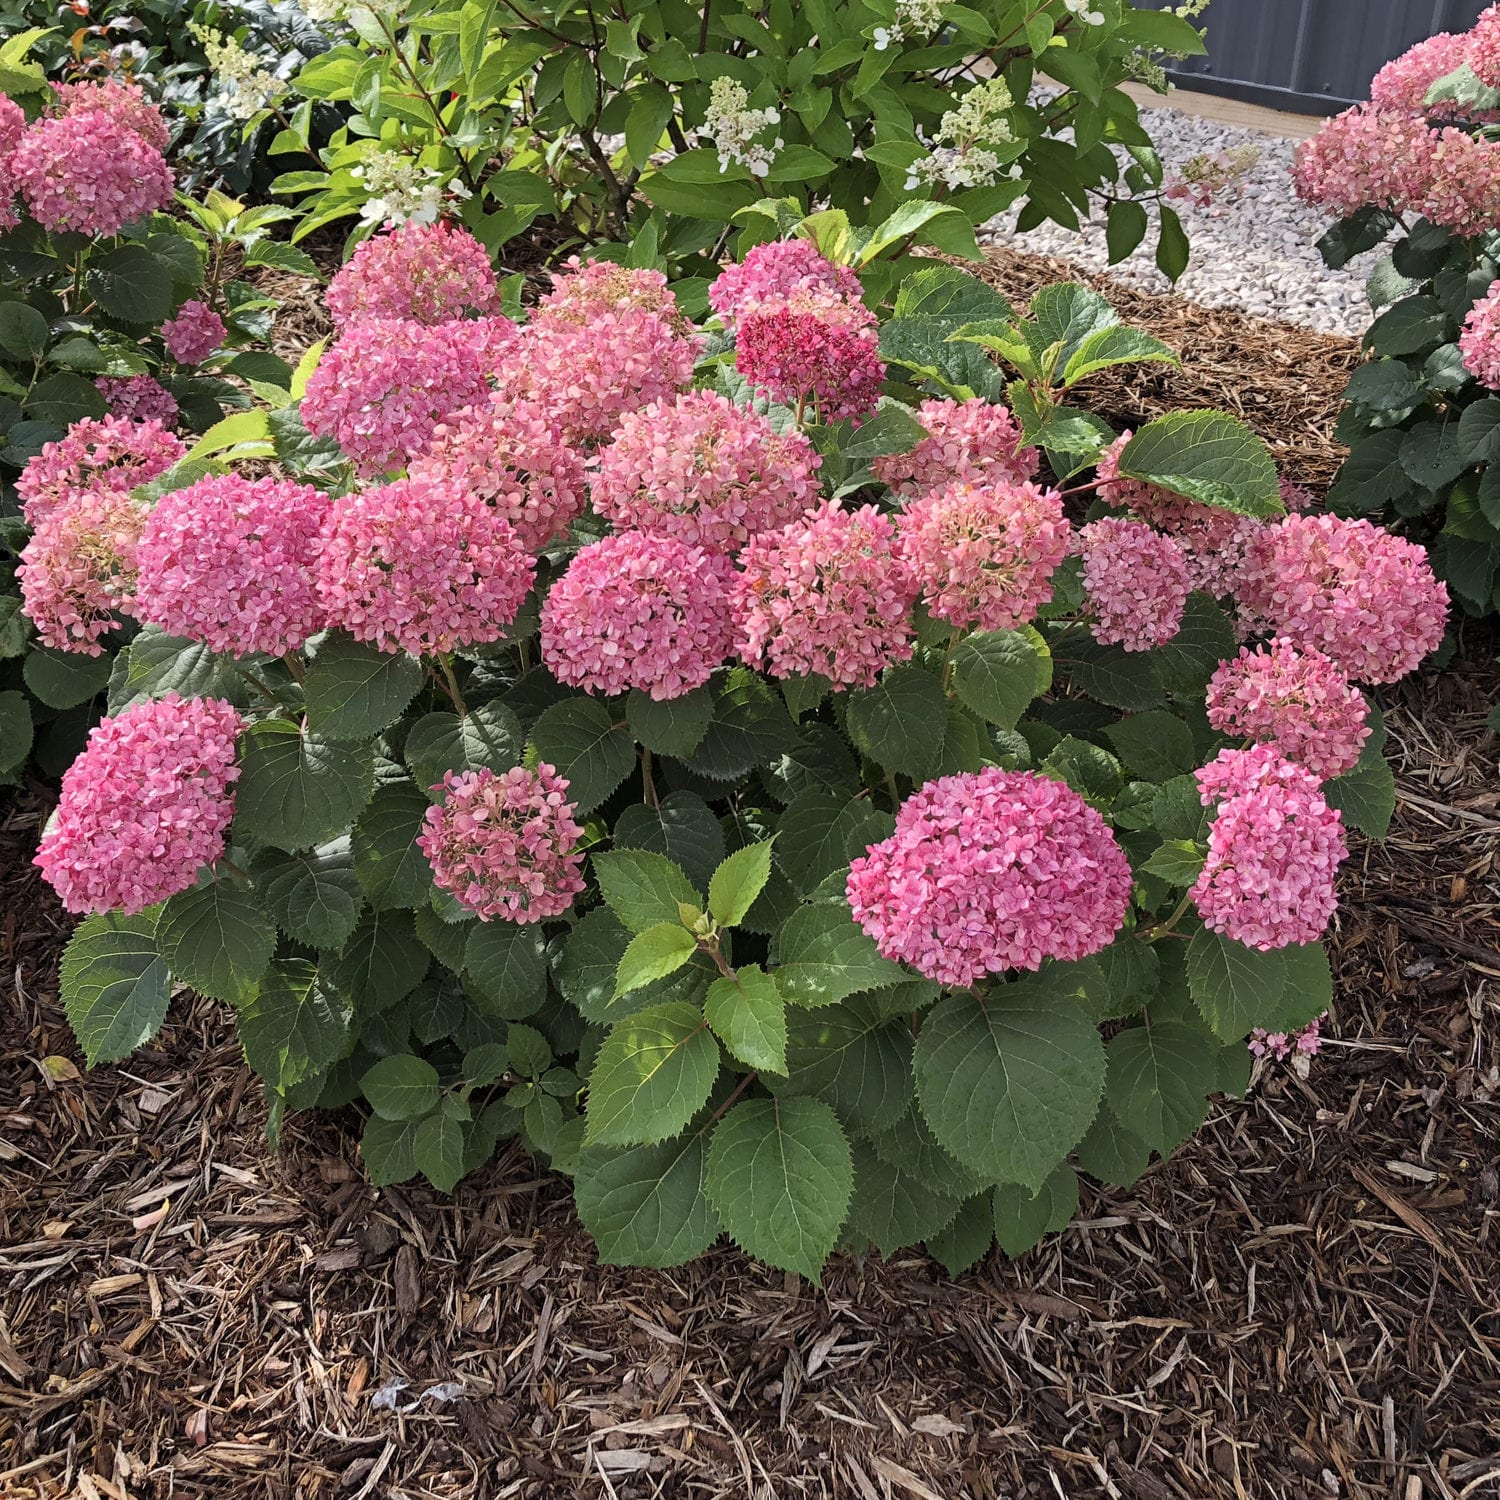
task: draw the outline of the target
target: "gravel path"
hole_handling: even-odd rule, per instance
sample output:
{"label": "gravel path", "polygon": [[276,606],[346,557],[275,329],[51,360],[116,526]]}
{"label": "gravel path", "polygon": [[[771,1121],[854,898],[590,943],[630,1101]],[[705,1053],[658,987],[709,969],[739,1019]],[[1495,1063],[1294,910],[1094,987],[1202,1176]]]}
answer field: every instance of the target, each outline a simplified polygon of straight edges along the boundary
{"label": "gravel path", "polygon": [[[1325,267],[1314,243],[1329,225],[1323,213],[1302,203],[1295,195],[1290,178],[1295,141],[1260,131],[1227,125],[1166,108],[1143,111],[1143,119],[1166,165],[1168,180],[1190,157],[1252,145],[1260,149],[1258,162],[1239,183],[1206,209],[1181,200],[1175,204],[1191,241],[1191,262],[1176,288],[1183,296],[1208,307],[1230,307],[1331,333],[1359,335],[1373,317],[1364,293],[1366,275],[1381,252],[1370,252],[1336,272]],[[1067,259],[1091,271],[1105,270],[1152,291],[1168,290],[1168,282],[1154,266],[1155,230],[1128,260],[1108,268],[1103,214],[1096,215],[1079,235],[1050,221],[1022,235],[1015,233],[1013,211],[994,221],[981,232],[980,240]]]}

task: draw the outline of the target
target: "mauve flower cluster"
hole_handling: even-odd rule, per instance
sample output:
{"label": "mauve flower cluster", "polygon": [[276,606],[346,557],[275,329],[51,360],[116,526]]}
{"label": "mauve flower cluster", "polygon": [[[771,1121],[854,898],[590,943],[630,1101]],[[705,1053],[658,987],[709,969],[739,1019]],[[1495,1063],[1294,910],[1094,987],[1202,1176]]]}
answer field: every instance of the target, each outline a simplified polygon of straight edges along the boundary
{"label": "mauve flower cluster", "polygon": [[751,248],[740,262],[726,267],[709,288],[710,307],[731,330],[743,315],[775,311],[795,301],[806,303],[809,299],[824,298],[831,302],[858,303],[862,297],[862,287],[853,268],[832,264],[809,239],[767,242]]}
{"label": "mauve flower cluster", "polygon": [[[1467,61],[1471,69],[1480,82],[1491,88],[1500,88],[1500,5],[1491,5],[1480,16],[1466,39],[1465,51],[1459,61]],[[1456,60],[1449,72],[1459,65]],[[1490,112],[1489,119],[1494,117],[1495,112]]]}
{"label": "mauve flower cluster", "polygon": [[1092,634],[1100,644],[1119,644],[1127,651],[1145,651],[1172,640],[1180,629],[1192,579],[1185,551],[1173,538],[1138,521],[1112,516],[1089,523],[1079,531],[1083,583],[1094,619]]}
{"label": "mauve flower cluster", "polygon": [[487,767],[459,774],[449,771],[435,791],[442,791],[442,802],[428,809],[417,844],[433,869],[434,882],[484,921],[498,919],[524,924],[562,916],[585,887],[577,845],[585,830],[575,821],[576,806],[565,797],[571,783],[544,762],[533,771],[518,766],[498,775]]}
{"label": "mauve flower cluster", "polygon": [[1338,866],[1347,856],[1341,814],[1327,803],[1313,774],[1278,755],[1272,746],[1260,745],[1249,751],[1226,750],[1197,774],[1203,804],[1219,807],[1210,827],[1207,860],[1189,894],[1206,927],[1250,947],[1265,950],[1318,941],[1337,906],[1335,885]]}
{"label": "mauve flower cluster", "polygon": [[1246,1045],[1254,1057],[1270,1057],[1283,1062],[1290,1056],[1305,1058],[1317,1055],[1321,1046],[1321,1029],[1326,1013],[1293,1032],[1268,1032],[1263,1028],[1254,1028]]}
{"label": "mauve flower cluster", "polygon": [[1293,515],[1267,528],[1257,537],[1242,572],[1239,598],[1250,619],[1275,636],[1288,638],[1302,649],[1322,651],[1354,682],[1391,683],[1411,672],[1441,641],[1446,623],[1449,593],[1435,576],[1423,549],[1362,519]]}
{"label": "mauve flower cluster", "polygon": [[83,490],[42,515],[22,552],[16,574],[21,590],[24,613],[32,620],[42,643],[55,649],[95,656],[102,654],[100,639],[115,628],[117,614],[133,609],[136,578],[136,551],[147,513],[122,490]]}
{"label": "mauve flower cluster", "polygon": [[947,398],[925,399],[914,413],[929,435],[906,453],[880,456],[871,463],[871,472],[898,496],[913,497],[958,482],[977,485],[1018,484],[1034,478],[1039,466],[1039,449],[1022,445],[1021,429],[1007,407],[978,398],[960,402]]}
{"label": "mauve flower cluster", "polygon": [[1355,766],[1370,731],[1366,701],[1334,662],[1317,650],[1299,650],[1290,640],[1280,639],[1254,651],[1242,649],[1236,658],[1221,663],[1208,684],[1206,706],[1210,725],[1224,734],[1245,737],[1271,745],[1286,758],[1308,768],[1320,781],[1337,777]]}
{"label": "mauve flower cluster", "polygon": [[583,458],[567,441],[547,407],[538,401],[495,397],[459,412],[435,428],[430,445],[410,464],[409,477],[426,481],[443,481],[483,499],[514,528],[521,546],[536,553],[564,534],[584,509],[588,483]]}
{"label": "mauve flower cluster", "polygon": [[569,258],[553,277],[551,288],[538,299],[536,316],[545,322],[558,320],[584,326],[598,315],[632,309],[658,314],[669,321],[677,332],[686,332],[687,324],[663,273],[654,269],[629,267],[605,260],[583,262],[576,255]]}
{"label": "mauve flower cluster", "polygon": [[322,611],[314,582],[321,528],[330,503],[328,497],[311,486],[268,477],[253,481],[232,474],[209,477],[163,497],[149,516],[138,546],[134,614],[169,633],[202,643],[212,651],[241,656],[260,654],[278,656],[302,646],[322,625]]}
{"label": "mauve flower cluster", "polygon": [[174,395],[149,374],[143,373],[126,377],[98,377],[93,384],[104,399],[109,417],[135,422],[155,422],[168,429],[176,428],[180,415],[180,407]]}
{"label": "mauve flower cluster", "polygon": [[57,812],[42,839],[35,861],[68,910],[79,913],[121,910],[131,915],[193,886],[200,869],[221,857],[233,810],[232,783],[238,776],[234,750],[243,720],[227,701],[167,695],[101,721],[91,732],[85,749],[64,774]]}
{"label": "mauve flower cluster", "polygon": [[727,559],[672,537],[629,532],[610,536],[581,549],[548,594],[541,612],[541,646],[543,660],[559,682],[611,697],[634,688],[660,701],[675,699],[703,685],[732,652],[735,628],[729,607],[732,568]]}
{"label": "mauve flower cluster", "polygon": [[49,442],[27,462],[15,485],[27,522],[35,528],[47,512],[81,492],[126,492],[159,476],[185,456],[187,447],[157,421],[139,422],[114,417],[102,419],[86,418],[74,423],[62,438]]}
{"label": "mauve flower cluster", "polygon": [[335,499],[325,521],[317,564],[317,587],[328,622],[379,648],[420,655],[497,641],[516,615],[535,578],[535,561],[521,546],[508,522],[480,498],[439,481],[410,478]]}
{"label": "mauve flower cluster", "polygon": [[173,176],[161,151],[112,113],[92,108],[32,122],[10,155],[7,170],[38,223],[51,232],[70,231],[105,237],[117,235],[125,226],[172,203]]}
{"label": "mauve flower cluster", "polygon": [[817,674],[838,688],[871,686],[886,666],[912,656],[912,610],[919,585],[897,552],[894,522],[870,505],[851,512],[831,501],[783,529],[754,537],[740,555],[734,605],[739,630],[738,649],[743,658],[777,678]]}
{"label": "mauve flower cluster", "polygon": [[227,333],[227,327],[220,315],[201,300],[193,299],[184,303],[175,317],[162,325],[162,335],[168,354],[181,365],[198,365],[220,348]]}
{"label": "mauve flower cluster", "polygon": [[112,77],[100,80],[52,84],[54,103],[47,111],[48,115],[82,116],[91,113],[104,114],[139,136],[155,150],[166,152],[170,137],[169,127],[159,107],[148,98],[140,85],[129,79]]}
{"label": "mauve flower cluster", "polygon": [[410,320],[430,327],[476,315],[492,315],[500,309],[496,279],[488,253],[473,235],[444,221],[427,224],[412,220],[392,230],[378,233],[365,240],[334,276],[327,290],[327,303],[336,329],[342,331],[361,319]]}
{"label": "mauve flower cluster", "polygon": [[1496,282],[1485,295],[1476,301],[1466,316],[1459,340],[1462,364],[1482,384],[1492,389],[1500,389],[1500,282]]}
{"label": "mauve flower cluster", "polygon": [[308,382],[301,408],[302,420],[313,435],[332,438],[353,462],[360,477],[371,478],[401,467],[429,444],[439,423],[459,410],[488,400],[485,357],[472,331],[476,325],[457,321],[429,327],[410,319],[370,319],[354,321],[324,356]]}
{"label": "mauve flower cluster", "polygon": [[1037,970],[1045,959],[1078,960],[1108,947],[1124,920],[1133,883],[1129,863],[1101,815],[1065,784],[1036,774],[992,768],[935,779],[918,789],[898,810],[895,832],[852,862],[845,889],[855,918],[887,958],[907,964],[942,985],[962,987],[1008,969]]}
{"label": "mauve flower cluster", "polygon": [[734,554],[755,534],[784,526],[816,506],[821,496],[817,478],[821,459],[806,436],[794,430],[779,434],[766,418],[711,391],[692,391],[623,415],[612,442],[602,450],[592,488],[594,509],[622,531],[631,529],[674,538],[720,553]]}
{"label": "mauve flower cluster", "polygon": [[1471,42],[1470,34],[1444,32],[1422,40],[1380,69],[1371,82],[1369,92],[1370,103],[1378,109],[1419,116],[1429,113],[1452,115],[1459,111],[1451,104],[1429,108],[1425,102],[1429,90],[1440,79],[1454,72],[1466,61]]}
{"label": "mauve flower cluster", "polygon": [[1031,483],[959,481],[911,502],[897,517],[900,553],[916,577],[929,613],[960,629],[1000,630],[1030,622],[1052,596],[1052,576],[1067,554],[1071,536],[1060,493]]}

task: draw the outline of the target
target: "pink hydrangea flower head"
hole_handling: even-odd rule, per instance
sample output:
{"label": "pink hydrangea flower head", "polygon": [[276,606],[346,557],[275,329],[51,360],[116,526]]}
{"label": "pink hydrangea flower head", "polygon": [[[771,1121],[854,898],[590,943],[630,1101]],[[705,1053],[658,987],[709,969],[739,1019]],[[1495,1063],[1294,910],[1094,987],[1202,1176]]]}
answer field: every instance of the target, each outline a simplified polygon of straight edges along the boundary
{"label": "pink hydrangea flower head", "polygon": [[624,415],[654,401],[666,400],[691,385],[697,350],[697,337],[681,335],[667,316],[645,308],[627,306],[595,314],[587,322],[575,323],[561,317],[536,320],[521,331],[499,376],[499,388],[506,396],[531,398],[546,407],[570,443],[584,443],[608,438]]}
{"label": "pink hydrangea flower head", "polygon": [[331,437],[354,464],[360,477],[371,478],[401,467],[429,444],[439,423],[461,409],[488,400],[484,352],[462,322],[429,327],[412,320],[370,318],[355,321],[329,349],[308,382],[301,408],[302,419],[314,436]]}
{"label": "pink hydrangea flower head", "polygon": [[220,348],[227,333],[227,328],[222,318],[204,302],[194,299],[184,303],[175,317],[162,325],[162,335],[168,354],[181,365],[199,365]]}
{"label": "pink hydrangea flower head", "polygon": [[566,796],[570,783],[545,762],[533,770],[517,767],[498,774],[486,767],[462,773],[448,772],[439,786],[443,801],[428,809],[417,844],[433,869],[434,882],[483,921],[501,920],[522,924],[563,916],[586,886],[580,872],[583,857],[576,847],[585,830],[575,821],[576,807]]}
{"label": "pink hydrangea flower head", "polygon": [[740,263],[729,265],[709,287],[709,304],[729,328],[753,313],[777,311],[806,296],[856,303],[862,299],[862,286],[853,268],[831,263],[809,239],[767,242],[751,248]]}
{"label": "pink hydrangea flower head", "polygon": [[711,391],[692,391],[623,415],[612,442],[602,450],[592,489],[594,508],[621,530],[635,529],[673,537],[718,553],[736,553],[752,535],[788,524],[815,507],[821,498],[817,475],[822,459],[800,431],[777,432],[766,418]]}
{"label": "pink hydrangea flower head", "polygon": [[744,660],[778,678],[817,674],[839,687],[872,685],[887,665],[909,659],[912,653],[912,610],[918,594],[918,581],[897,552],[895,524],[871,505],[849,512],[832,501],[787,527],[753,537],[739,557],[741,573],[735,584],[734,606],[739,630],[737,647]]}
{"label": "pink hydrangea flower head", "polygon": [[359,318],[409,320],[430,326],[467,318],[470,314],[489,315],[499,312],[499,298],[494,268],[482,244],[469,231],[442,220],[429,224],[411,220],[398,227],[372,235],[361,244],[328,284],[327,302],[336,329],[342,331]]}
{"label": "pink hydrangea flower head", "polygon": [[453,415],[435,429],[430,445],[410,464],[410,477],[427,481],[446,481],[481,498],[512,525],[523,548],[536,553],[564,534],[586,505],[587,482],[583,457],[566,440],[547,408],[534,400],[496,397]]}
{"label": "pink hydrangea flower head", "polygon": [[322,613],[315,586],[315,567],[329,498],[311,486],[268,477],[253,481],[231,474],[212,476],[162,497],[148,518],[137,550],[136,617],[219,652],[238,656],[281,655],[300,647],[322,627]]}
{"label": "pink hydrangea flower head", "polygon": [[116,627],[118,613],[132,611],[136,576],[136,550],[147,513],[124,492],[84,490],[45,512],[21,554],[17,573],[25,614],[34,622],[41,642],[56,649],[94,656],[102,654],[100,639]]}
{"label": "pink hydrangea flower head", "polygon": [[1293,178],[1296,191],[1304,201],[1344,217],[1370,204],[1400,211],[1429,179],[1435,134],[1420,116],[1362,105],[1353,107],[1325,122],[1311,139],[1299,143],[1295,151]]}
{"label": "pink hydrangea flower head", "polygon": [[1447,126],[1435,132],[1424,156],[1408,170],[1400,205],[1418,213],[1466,238],[1500,228],[1500,145],[1458,126]]}
{"label": "pink hydrangea flower head", "polygon": [[1447,619],[1448,592],[1435,576],[1423,549],[1362,519],[1293,515],[1266,529],[1243,570],[1239,597],[1252,619],[1305,650],[1317,650],[1333,660],[1353,682],[1391,683],[1410,672],[1441,642]]}
{"label": "pink hydrangea flower head", "polygon": [[959,481],[916,500],[897,516],[901,555],[916,576],[930,614],[961,629],[1001,630],[1030,622],[1052,596],[1052,575],[1068,553],[1071,534],[1060,493],[1028,482],[1001,481],[986,483]]}
{"label": "pink hydrangea flower head", "polygon": [[139,423],[154,422],[167,429],[176,428],[180,415],[180,407],[175,397],[152,376],[142,373],[126,377],[99,377],[93,382],[105,401],[109,416]]}
{"label": "pink hydrangea flower head", "polygon": [[1318,941],[1338,905],[1335,886],[1338,867],[1348,854],[1340,813],[1328,805],[1313,774],[1278,757],[1267,745],[1248,752],[1225,752],[1197,775],[1206,804],[1220,803],[1210,827],[1207,860],[1189,894],[1206,927],[1248,947],[1265,950]]}
{"label": "pink hydrangea flower head", "polygon": [[36,121],[29,127],[11,157],[10,169],[35,219],[52,232],[73,231],[96,236],[113,236],[126,226],[172,203],[174,178],[161,151],[108,114],[97,110]]}
{"label": "pink hydrangea flower head", "polygon": [[328,622],[381,649],[422,655],[497,641],[514,618],[534,582],[535,565],[508,522],[482,499],[449,483],[428,479],[405,479],[335,499],[324,522],[317,567],[317,589]]}
{"label": "pink hydrangea flower head", "polygon": [[1107,948],[1122,924],[1129,903],[1132,878],[1127,859],[1101,815],[1066,784],[1032,773],[990,768],[929,781],[900,807],[894,833],[852,862],[845,889],[855,918],[883,954],[948,987],[965,987],[1008,969],[1037,970],[1046,959],[1077,960]]}
{"label": "pink hydrangea flower head", "polygon": [[1021,446],[1021,429],[1007,407],[976,398],[962,402],[942,398],[924,400],[915,414],[928,433],[910,452],[879,457],[870,464],[875,477],[901,497],[915,497],[957,482],[979,485],[1018,484],[1033,479],[1039,468],[1039,449]]}
{"label": "pink hydrangea flower head", "polygon": [[1271,1033],[1262,1028],[1254,1028],[1247,1043],[1248,1049],[1255,1058],[1269,1056],[1281,1062],[1291,1057],[1309,1057],[1317,1055],[1321,1048],[1323,1022],[1327,1019],[1327,1012],[1293,1033]]}
{"label": "pink hydrangea flower head", "polygon": [[221,857],[233,811],[232,785],[239,773],[235,763],[236,741],[244,722],[230,703],[214,699],[182,699],[170,694],[102,720],[90,733],[86,747],[63,776],[58,810],[42,839],[35,861],[70,912],[81,913],[119,910],[131,915],[194,886],[200,869]]}
{"label": "pink hydrangea flower head", "polygon": [[1220,664],[1207,689],[1207,714],[1211,726],[1222,733],[1254,739],[1274,746],[1284,757],[1308,768],[1320,781],[1340,776],[1355,765],[1370,731],[1366,701],[1332,660],[1317,651],[1300,651],[1290,640],[1280,639],[1256,650],[1242,649],[1237,657]]}
{"label": "pink hydrangea flower head", "polygon": [[1095,620],[1091,631],[1100,644],[1118,644],[1128,651],[1146,651],[1173,639],[1180,629],[1193,579],[1185,552],[1176,540],[1140,522],[1119,517],[1107,517],[1084,526],[1079,534],[1083,561],[1083,582]]}
{"label": "pink hydrangea flower head", "polygon": [[868,415],[878,401],[886,373],[873,328],[864,322],[835,320],[818,311],[785,309],[747,314],[739,323],[736,347],[736,368],[759,394],[791,408],[812,402],[821,421],[829,423]]}
{"label": "pink hydrangea flower head", "polygon": [[18,144],[27,126],[27,122],[24,110],[6,95],[0,94],[0,161],[7,160]]}
{"label": "pink hydrangea flower head", "polygon": [[52,84],[56,106],[48,114],[76,116],[97,113],[105,115],[136,134],[157,151],[166,152],[170,137],[169,127],[160,109],[134,80],[113,77],[102,80]]}
{"label": "pink hydrangea flower head", "polygon": [[1500,281],[1475,303],[1466,316],[1459,341],[1463,366],[1482,384],[1492,389],[1500,389]]}
{"label": "pink hydrangea flower head", "polygon": [[1301,513],[1311,510],[1316,504],[1316,497],[1310,489],[1298,484],[1289,477],[1282,474],[1279,480],[1279,493],[1285,509],[1290,513]]}
{"label": "pink hydrangea flower head", "polygon": [[534,317],[542,322],[561,322],[573,325],[586,325],[598,316],[633,309],[654,313],[667,320],[676,333],[685,333],[687,325],[664,274],[654,269],[629,267],[606,260],[584,262],[572,255],[553,276],[551,289],[539,298]]}
{"label": "pink hydrangea flower head", "polygon": [[45,444],[40,453],[30,458],[15,484],[27,523],[36,528],[47,512],[79,492],[126,492],[159,476],[185,456],[186,446],[158,421],[137,422],[120,417],[83,419],[71,425],[63,438]]}
{"label": "pink hydrangea flower head", "polygon": [[727,559],[672,537],[630,532],[612,535],[581,549],[548,594],[541,613],[542,660],[561,683],[611,697],[634,688],[659,701],[673,700],[703,685],[732,652],[735,636],[729,596],[732,569]]}
{"label": "pink hydrangea flower head", "polygon": [[1500,87],[1500,5],[1491,5],[1482,13],[1467,37],[1456,39],[1463,44],[1457,59],[1449,68],[1439,71],[1435,69],[1432,81],[1457,68],[1465,60],[1480,82],[1491,88]]}

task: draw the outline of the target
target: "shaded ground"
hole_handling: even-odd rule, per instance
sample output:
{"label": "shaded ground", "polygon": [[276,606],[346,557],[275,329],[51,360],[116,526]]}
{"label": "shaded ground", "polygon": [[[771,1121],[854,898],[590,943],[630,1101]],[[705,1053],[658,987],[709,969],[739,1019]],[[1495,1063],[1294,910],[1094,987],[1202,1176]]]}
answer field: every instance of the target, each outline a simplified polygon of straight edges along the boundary
{"label": "shaded ground", "polygon": [[[57,1005],[55,964],[67,925],[27,862],[46,807],[31,797],[0,814],[0,1498],[42,1497],[476,1497],[847,1497],[912,1500],[1047,1496],[1153,1500],[1500,1496],[1500,764],[1483,716],[1500,698],[1496,635],[1472,630],[1450,672],[1393,688],[1385,705],[1402,799],[1391,839],[1351,859],[1336,946],[1338,1004],[1329,1042],[1306,1082],[1279,1068],[1131,1191],[1086,1192],[1080,1223],[1014,1264],[995,1257],[955,1284],[920,1256],[837,1262],[821,1291],[722,1249],[678,1273],[601,1269],[564,1188],[513,1152],[446,1200],[416,1187],[372,1191],[362,1178],[350,1130],[336,1120],[293,1119],[275,1156],[262,1143],[263,1108],[216,1005],[179,1001],[160,1040],[123,1065],[73,1077],[77,1053]],[[1267,375],[1241,362],[1241,389],[1263,392]]]}

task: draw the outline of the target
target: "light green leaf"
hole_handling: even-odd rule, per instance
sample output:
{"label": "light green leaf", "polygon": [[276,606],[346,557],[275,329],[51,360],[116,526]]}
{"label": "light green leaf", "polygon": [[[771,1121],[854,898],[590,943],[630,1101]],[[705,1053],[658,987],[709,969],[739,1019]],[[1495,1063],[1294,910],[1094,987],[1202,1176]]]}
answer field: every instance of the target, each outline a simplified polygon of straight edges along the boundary
{"label": "light green leaf", "polygon": [[853,1190],[853,1162],[848,1142],[830,1106],[814,1098],[747,1099],[734,1106],[716,1128],[709,1149],[706,1179],[707,1193],[727,1231],[742,1249],[777,1268],[795,1271],[817,1283],[848,1210]]}
{"label": "light green leaf", "polygon": [[704,1189],[708,1148],[706,1133],[700,1131],[657,1144],[622,1148],[587,1147],[579,1157],[574,1183],[575,1207],[585,1227],[595,1239],[603,1263],[625,1266],[669,1267],[681,1264],[705,1252],[721,1233],[719,1221]]}
{"label": "light green leaf", "polygon": [[1268,517],[1284,514],[1275,462],[1267,446],[1245,423],[1221,411],[1173,411],[1146,424],[1134,435],[1121,454],[1119,469],[1123,476],[1146,481],[1199,502],[1243,515]]}
{"label": "light green leaf", "polygon": [[323,642],[307,673],[307,700],[310,728],[325,739],[354,741],[369,739],[399,718],[424,681],[425,674],[420,660],[404,653],[386,652],[336,633]]}
{"label": "light green leaf", "polygon": [[1207,1094],[1215,1087],[1215,1047],[1196,1027],[1179,1021],[1159,1020],[1148,1026],[1129,1028],[1116,1035],[1107,1045],[1108,1066],[1107,1089],[1108,1104],[1119,1124],[1164,1157],[1195,1132],[1207,1116]]}
{"label": "light green leaf", "polygon": [[60,994],[68,1020],[90,1065],[119,1060],[153,1037],[165,1018],[171,990],[171,976],[155,942],[156,913],[150,911],[131,916],[113,913],[91,915],[76,929],[61,959]]}
{"label": "light green leaf", "polygon": [[708,1097],[721,1061],[717,1044],[698,1007],[682,1002],[668,1002],[628,1017],[613,1028],[603,1042],[589,1080],[586,1138],[587,1144],[628,1145],[657,1143],[682,1130]]}
{"label": "light green leaf", "polygon": [[633,936],[620,960],[616,975],[615,998],[619,998],[674,973],[685,965],[698,949],[697,938],[679,923],[659,923]]}
{"label": "light green leaf", "polygon": [[947,702],[938,678],[914,665],[889,668],[873,688],[850,691],[847,703],[847,724],[855,745],[879,765],[919,781],[928,778],[936,768],[944,744]]}
{"label": "light green leaf", "polygon": [[360,1077],[360,1090],[377,1115],[386,1120],[418,1120],[436,1109],[439,1101],[439,1077],[435,1068],[425,1060],[409,1054],[399,1054],[381,1059]]}
{"label": "light green leaf", "polygon": [[787,1072],[787,1020],[785,1006],[772,977],[756,964],[738,965],[735,979],[720,978],[710,987],[705,1002],[705,1018],[731,1054],[750,1068],[778,1073]]}
{"label": "light green leaf", "polygon": [[937,1139],[960,1161],[991,1179],[1039,1188],[1060,1159],[1083,1137],[1096,1114],[1104,1083],[1104,1046],[1089,1018],[1065,1009],[1031,1007],[1046,995],[1024,982],[1005,986],[986,999],[960,993],[941,1000],[926,1017],[914,1054],[918,1099]]}
{"label": "light green leaf", "polygon": [[1068,359],[1063,371],[1063,384],[1070,387],[1091,375],[1105,369],[1136,362],[1161,362],[1180,367],[1180,359],[1174,351],[1156,339],[1134,328],[1119,326],[1098,330],[1083,340]]}
{"label": "light green leaf", "polygon": [[337,745],[301,731],[287,720],[265,720],[253,726],[243,739],[240,779],[236,782],[236,824],[248,836],[287,850],[304,849],[327,843],[349,829],[374,792],[374,759],[369,745]]}
{"label": "light green leaf", "polygon": [[560,992],[591,1024],[612,1025],[626,1015],[668,1001],[699,1001],[717,973],[708,958],[694,959],[680,972],[617,1000],[615,989],[619,961],[632,936],[607,907],[593,909],[574,925],[555,961],[555,979]]}
{"label": "light green leaf", "polygon": [[664,922],[681,925],[680,907],[684,904],[698,908],[703,900],[680,867],[662,855],[635,849],[618,849],[612,852],[596,854],[592,859],[593,870],[605,900],[616,915],[631,931],[639,933]]}
{"label": "light green leaf", "polygon": [[711,879],[708,893],[709,909],[715,920],[721,927],[733,927],[742,921],[770,877],[774,838],[736,850],[721,863]]}
{"label": "light green leaf", "polygon": [[275,925],[256,902],[247,887],[236,878],[227,875],[175,895],[163,907],[156,928],[156,942],[175,979],[202,994],[240,1006],[254,995],[276,946]]}

